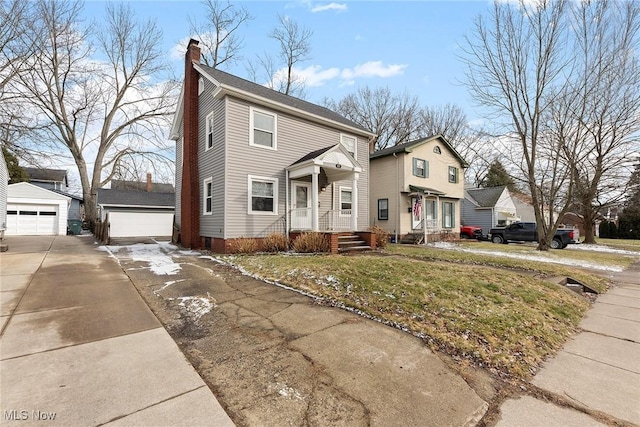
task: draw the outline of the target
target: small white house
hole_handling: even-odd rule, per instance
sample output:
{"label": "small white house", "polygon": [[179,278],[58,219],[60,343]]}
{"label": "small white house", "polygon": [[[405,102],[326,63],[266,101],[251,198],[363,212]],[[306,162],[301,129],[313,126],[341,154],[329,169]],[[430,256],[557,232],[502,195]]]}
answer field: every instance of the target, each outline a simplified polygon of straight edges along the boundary
{"label": "small white house", "polygon": [[6,220],[6,235],[65,235],[67,231],[67,213],[71,201],[70,197],[24,182],[8,185]]}

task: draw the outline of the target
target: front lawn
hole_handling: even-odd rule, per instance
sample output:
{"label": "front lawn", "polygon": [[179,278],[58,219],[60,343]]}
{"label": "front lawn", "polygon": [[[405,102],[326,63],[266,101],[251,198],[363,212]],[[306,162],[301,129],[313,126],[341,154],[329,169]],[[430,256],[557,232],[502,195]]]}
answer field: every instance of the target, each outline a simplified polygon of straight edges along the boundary
{"label": "front lawn", "polygon": [[[418,247],[392,245],[388,251],[396,255],[312,256],[276,255],[228,256],[223,259],[242,268],[253,275],[291,287],[359,311],[422,337],[433,347],[510,377],[525,378],[532,374],[546,357],[556,352],[576,329],[589,304],[587,300],[560,286],[546,281],[540,275],[557,275],[562,272],[560,266],[545,266],[538,268],[535,263],[525,265],[526,271],[508,270],[523,267],[523,262],[515,260],[500,261],[487,257],[472,257],[466,253]],[[604,282],[594,278],[592,286],[597,283],[604,287]]]}

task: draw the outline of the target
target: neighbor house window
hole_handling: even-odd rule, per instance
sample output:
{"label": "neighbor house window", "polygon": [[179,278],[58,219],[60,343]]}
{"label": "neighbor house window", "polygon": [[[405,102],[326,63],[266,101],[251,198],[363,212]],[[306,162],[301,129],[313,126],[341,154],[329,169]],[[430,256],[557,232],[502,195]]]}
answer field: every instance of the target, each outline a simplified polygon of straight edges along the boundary
{"label": "neighbor house window", "polygon": [[[340,192],[339,196],[340,198],[339,202],[341,211],[341,214],[349,215],[352,208],[352,192],[351,188],[344,187],[340,187]],[[350,212],[342,212],[347,210]]]}
{"label": "neighbor house window", "polygon": [[421,159],[417,158],[413,158],[413,175],[418,177],[422,177],[424,178],[428,177],[428,161]]}
{"label": "neighbor house window", "polygon": [[441,150],[439,146],[435,146],[433,150],[433,152],[437,154],[441,154]]}
{"label": "neighbor house window", "polygon": [[252,108],[250,108],[250,145],[273,149],[277,149],[277,140],[276,136],[277,126],[277,116],[274,114]]}
{"label": "neighbor house window", "polygon": [[443,228],[455,228],[455,207],[454,203],[450,202],[442,202],[442,224]]}
{"label": "neighbor house window", "polygon": [[352,136],[348,135],[341,134],[341,143],[353,157],[355,159],[357,158],[356,155],[357,138]]}
{"label": "neighbor house window", "polygon": [[214,128],[214,115],[212,111],[211,113],[207,115],[206,120],[206,150],[210,150],[213,146]]}
{"label": "neighbor house window", "polygon": [[388,199],[378,199],[378,220],[388,220]]}
{"label": "neighbor house window", "polygon": [[208,178],[203,181],[203,215],[212,215],[212,178]]}
{"label": "neighbor house window", "polygon": [[448,172],[448,181],[451,183],[458,183],[458,168],[450,166],[449,165]]}
{"label": "neighbor house window", "polygon": [[277,207],[278,201],[277,197],[278,179],[261,177],[249,175],[248,180],[249,208],[247,213],[251,214],[277,214]]}
{"label": "neighbor house window", "polygon": [[198,80],[198,95],[200,95],[204,90],[204,80],[201,76]]}

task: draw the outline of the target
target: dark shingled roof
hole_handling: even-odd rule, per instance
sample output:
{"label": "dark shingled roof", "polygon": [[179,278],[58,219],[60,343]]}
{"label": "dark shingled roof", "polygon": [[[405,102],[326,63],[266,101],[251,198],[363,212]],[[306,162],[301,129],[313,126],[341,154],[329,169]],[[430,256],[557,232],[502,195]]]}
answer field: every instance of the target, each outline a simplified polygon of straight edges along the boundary
{"label": "dark shingled roof", "polygon": [[23,167],[24,171],[29,175],[30,181],[55,182],[66,182],[67,171],[65,170],[39,168]]}
{"label": "dark shingled roof", "polygon": [[213,78],[222,84],[290,107],[348,126],[370,133],[371,131],[356,123],[327,108],[306,101],[274,90],[247,80],[238,77],[220,70],[212,68],[202,64],[197,64]]}
{"label": "dark shingled roof", "polygon": [[320,149],[314,151],[309,153],[291,164],[291,166],[297,164],[301,163],[308,160],[315,158],[335,147],[335,145],[332,146]]}
{"label": "dark shingled roof", "polygon": [[465,190],[471,198],[477,202],[480,207],[494,207],[499,199],[505,188],[505,186],[501,186],[497,187],[481,188],[469,189]]}
{"label": "dark shingled roof", "polygon": [[[146,182],[133,181],[117,180],[111,180],[111,189],[116,190],[142,191],[146,191]],[[175,192],[174,188],[172,184],[156,183],[151,183],[151,192],[167,193],[171,193]]]}
{"label": "dark shingled roof", "polygon": [[98,189],[97,196],[98,204],[105,205],[147,206],[152,206],[175,207],[175,193],[157,192],[133,191],[108,189]]}
{"label": "dark shingled roof", "polygon": [[376,151],[370,155],[370,159],[373,159],[401,152],[409,152],[412,147],[416,146],[429,141],[440,138],[443,142],[446,147],[458,158],[464,167],[468,167],[468,163],[464,159],[442,135],[433,135],[431,136],[407,142],[390,147],[380,150]]}

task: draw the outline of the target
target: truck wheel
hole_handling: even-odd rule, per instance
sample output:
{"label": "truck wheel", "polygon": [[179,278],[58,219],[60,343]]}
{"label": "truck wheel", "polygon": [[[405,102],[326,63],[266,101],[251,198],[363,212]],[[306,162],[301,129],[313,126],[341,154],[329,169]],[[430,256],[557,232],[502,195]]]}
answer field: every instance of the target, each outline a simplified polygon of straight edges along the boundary
{"label": "truck wheel", "polygon": [[493,243],[497,243],[499,244],[504,242],[504,241],[503,237],[499,235],[494,235],[496,236],[492,236],[491,240]]}
{"label": "truck wheel", "polygon": [[555,238],[554,238],[550,244],[550,247],[553,249],[558,249],[562,248],[562,243],[559,239]]}
{"label": "truck wheel", "polygon": [[465,239],[465,240],[469,238],[470,237],[466,234],[462,234],[460,235],[461,239]]}

